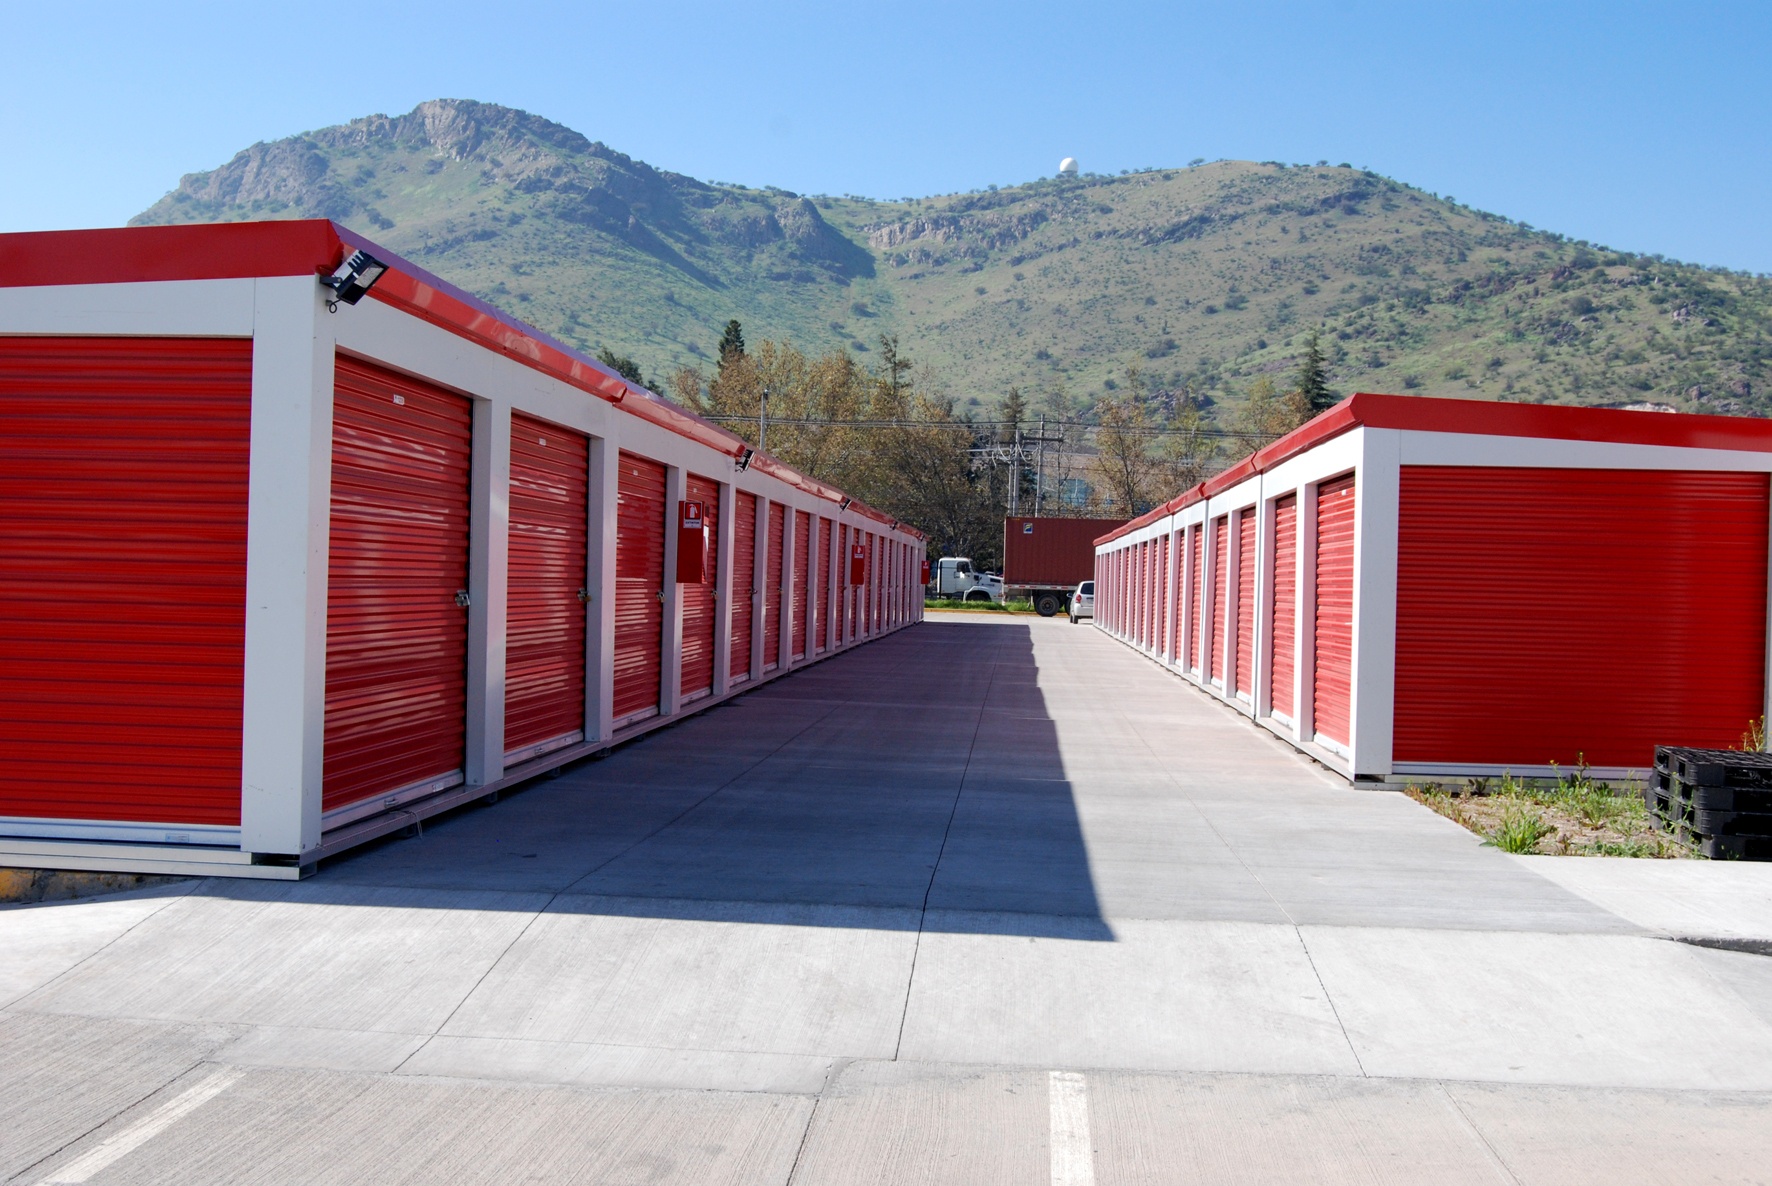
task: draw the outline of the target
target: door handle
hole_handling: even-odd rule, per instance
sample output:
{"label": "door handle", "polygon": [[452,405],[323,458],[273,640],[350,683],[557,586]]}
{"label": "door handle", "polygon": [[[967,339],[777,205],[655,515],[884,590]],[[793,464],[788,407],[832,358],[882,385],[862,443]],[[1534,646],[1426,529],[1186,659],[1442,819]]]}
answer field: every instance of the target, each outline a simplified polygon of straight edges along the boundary
{"label": "door handle", "polygon": [[454,596],[455,603],[458,607],[465,608],[469,608],[471,600],[468,590],[457,590]]}

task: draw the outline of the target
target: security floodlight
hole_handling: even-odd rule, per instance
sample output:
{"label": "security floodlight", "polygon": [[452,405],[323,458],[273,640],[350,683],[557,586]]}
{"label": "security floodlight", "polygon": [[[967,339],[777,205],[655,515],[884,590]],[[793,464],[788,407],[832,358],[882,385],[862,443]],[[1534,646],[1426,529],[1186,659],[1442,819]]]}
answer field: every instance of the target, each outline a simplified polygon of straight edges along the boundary
{"label": "security floodlight", "polygon": [[839,507],[840,512],[847,510],[851,504],[852,500],[851,498],[846,496],[841,501]]}
{"label": "security floodlight", "polygon": [[754,450],[747,448],[735,460],[735,470],[738,472],[743,472],[747,470],[755,454]]}
{"label": "security floodlight", "polygon": [[356,250],[331,275],[319,277],[319,282],[334,291],[335,296],[327,300],[328,310],[335,312],[339,303],[354,305],[380,280],[388,266],[362,250]]}

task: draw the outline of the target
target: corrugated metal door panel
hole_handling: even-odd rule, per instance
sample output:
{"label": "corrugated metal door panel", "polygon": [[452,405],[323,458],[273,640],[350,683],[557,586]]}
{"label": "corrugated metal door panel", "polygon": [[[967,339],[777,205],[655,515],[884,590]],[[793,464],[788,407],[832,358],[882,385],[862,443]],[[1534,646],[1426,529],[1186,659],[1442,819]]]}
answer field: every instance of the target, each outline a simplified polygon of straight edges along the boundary
{"label": "corrugated metal door panel", "polygon": [[1167,534],[1159,538],[1158,553],[1156,611],[1154,617],[1154,637],[1158,638],[1156,649],[1165,656],[1169,653],[1168,640],[1173,631],[1167,625],[1169,619],[1171,592],[1169,574],[1169,538]]}
{"label": "corrugated metal door panel", "polygon": [[659,712],[662,675],[662,643],[666,513],[666,466],[624,450],[619,453],[613,715],[618,725],[644,719]]}
{"label": "corrugated metal door panel", "polygon": [[585,698],[588,459],[588,440],[578,433],[521,413],[513,413],[511,425],[505,715],[505,748],[512,755],[555,741],[565,744],[583,737]]}
{"label": "corrugated metal door panel", "polygon": [[795,511],[794,570],[792,596],[793,627],[792,631],[791,654],[794,659],[803,659],[807,653],[808,630],[808,613],[810,594],[812,533],[810,513]]}
{"label": "corrugated metal door panel", "polygon": [[1229,609],[1227,592],[1228,580],[1228,547],[1229,525],[1228,517],[1221,517],[1211,522],[1214,553],[1214,573],[1212,599],[1211,635],[1207,645],[1211,660],[1211,678],[1222,683],[1225,677],[1224,642]]}
{"label": "corrugated metal door panel", "polygon": [[399,790],[426,785],[439,788],[460,780],[465,746],[467,611],[456,602],[457,593],[468,588],[469,498],[472,420],[470,400],[406,376],[340,355],[335,370],[322,803],[328,811]]}
{"label": "corrugated metal door panel", "polygon": [[0,337],[0,581],[0,752],[6,756],[0,815],[233,826],[240,818],[251,342],[243,339]]}
{"label": "corrugated metal door panel", "polygon": [[1167,589],[1168,539],[1166,535],[1158,537],[1154,544],[1155,563],[1153,568],[1152,581],[1153,590],[1151,624],[1152,649],[1160,654],[1163,650],[1164,621],[1167,602]]}
{"label": "corrugated metal door panel", "polygon": [[701,502],[709,546],[703,582],[683,585],[678,588],[683,609],[682,654],[680,694],[685,702],[711,693],[715,666],[714,641],[717,607],[716,575],[718,571],[719,523],[719,484],[714,480],[690,473],[685,482],[685,499]]}
{"label": "corrugated metal door panel", "polygon": [[1140,542],[1135,549],[1134,624],[1134,635],[1136,643],[1141,647],[1146,644],[1148,619],[1148,543]]}
{"label": "corrugated metal door panel", "polygon": [[1205,610],[1202,600],[1204,552],[1202,525],[1196,524],[1189,528],[1192,565],[1190,580],[1190,612],[1188,624],[1187,655],[1187,667],[1197,673],[1200,669],[1200,627]]}
{"label": "corrugated metal door panel", "polygon": [[1154,544],[1149,540],[1140,545],[1140,576],[1139,595],[1140,603],[1139,632],[1141,645],[1148,648],[1151,643],[1152,592],[1154,585]]}
{"label": "corrugated metal door panel", "polygon": [[832,558],[832,521],[821,517],[818,521],[818,605],[817,626],[814,642],[815,652],[820,653],[827,649],[830,626],[832,576],[835,571]]}
{"label": "corrugated metal door panel", "polygon": [[1256,508],[1243,510],[1237,517],[1238,544],[1237,615],[1236,626],[1237,646],[1235,691],[1246,698],[1252,696],[1255,653],[1256,583]]}
{"label": "corrugated metal door panel", "polygon": [[1727,747],[1763,712],[1767,603],[1768,478],[1763,473],[1406,467],[1401,470],[1394,761],[1572,765],[1583,754],[1590,764],[1647,770],[1656,744]]}
{"label": "corrugated metal door panel", "polygon": [[1317,535],[1313,715],[1315,735],[1345,746],[1349,744],[1355,572],[1354,551],[1356,488],[1353,474],[1319,485],[1317,496]]}
{"label": "corrugated metal door panel", "polygon": [[1171,577],[1171,596],[1173,604],[1171,627],[1172,634],[1169,653],[1173,662],[1182,663],[1185,648],[1184,593],[1186,538],[1185,531],[1178,531],[1172,537],[1171,547],[1173,571]]}
{"label": "corrugated metal door panel", "polygon": [[771,502],[768,507],[764,593],[764,644],[763,671],[774,671],[779,665],[782,620],[781,597],[783,578],[785,520],[783,504]]}
{"label": "corrugated metal door panel", "polygon": [[1276,500],[1274,568],[1270,606],[1272,625],[1271,644],[1270,697],[1272,713],[1290,719],[1293,714],[1293,702],[1296,638],[1297,544],[1298,510],[1296,494]]}
{"label": "corrugated metal door panel", "polygon": [[857,593],[859,604],[858,609],[859,631],[861,637],[866,638],[872,633],[872,605],[869,590],[874,566],[873,559],[873,536],[871,532],[860,532],[858,536],[864,553],[863,582],[858,588]]}
{"label": "corrugated metal door panel", "polygon": [[748,679],[751,668],[752,648],[756,599],[755,549],[757,518],[756,495],[739,491],[734,494],[734,533],[732,573],[732,587],[729,598],[731,617],[731,645],[729,661],[729,679],[733,681]]}

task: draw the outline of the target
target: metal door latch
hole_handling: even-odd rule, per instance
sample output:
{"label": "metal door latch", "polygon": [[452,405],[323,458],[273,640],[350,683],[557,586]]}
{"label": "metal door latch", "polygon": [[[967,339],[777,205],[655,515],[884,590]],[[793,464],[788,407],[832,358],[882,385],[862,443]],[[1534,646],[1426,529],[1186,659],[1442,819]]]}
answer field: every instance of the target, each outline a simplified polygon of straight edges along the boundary
{"label": "metal door latch", "polygon": [[454,599],[457,606],[463,608],[468,608],[470,605],[470,596],[468,590],[457,590]]}
{"label": "metal door latch", "polygon": [[665,591],[661,588],[656,595],[657,600],[662,605],[665,601]]}
{"label": "metal door latch", "polygon": [[592,595],[587,588],[582,587],[577,590],[576,597],[581,604],[589,604],[592,600]]}

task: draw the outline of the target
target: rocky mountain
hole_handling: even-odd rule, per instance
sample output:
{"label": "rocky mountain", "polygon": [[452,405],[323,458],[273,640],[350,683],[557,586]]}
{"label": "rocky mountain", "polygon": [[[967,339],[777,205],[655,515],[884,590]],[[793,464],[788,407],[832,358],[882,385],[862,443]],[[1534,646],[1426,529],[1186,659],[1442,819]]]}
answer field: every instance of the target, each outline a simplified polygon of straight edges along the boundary
{"label": "rocky mountain", "polygon": [[1051,178],[1009,188],[891,203],[716,184],[657,169],[539,116],[488,104],[438,99],[397,118],[378,115],[247,149],[217,170],[189,175],[133,224],[322,216],[335,218],[564,339],[633,356],[655,377],[681,364],[708,366],[726,319],[740,318],[750,339],[789,339],[806,351],[848,350],[868,361],[882,332],[898,335],[905,353],[934,368],[963,402],[989,406],[1013,384],[1049,408],[1075,410],[1133,382],[1161,402],[1185,390],[1230,409],[1256,375],[1286,377],[1311,326],[1324,330],[1336,388],[1767,414],[1772,404],[1772,280],[1579,244],[1352,167],[1224,161],[1110,177]]}

